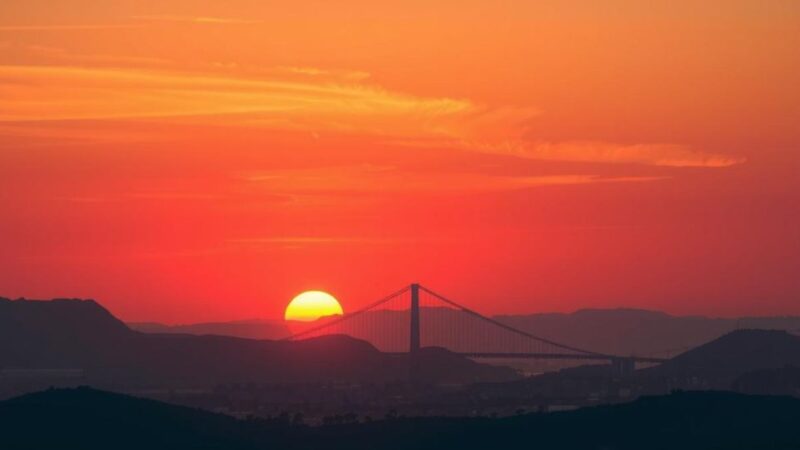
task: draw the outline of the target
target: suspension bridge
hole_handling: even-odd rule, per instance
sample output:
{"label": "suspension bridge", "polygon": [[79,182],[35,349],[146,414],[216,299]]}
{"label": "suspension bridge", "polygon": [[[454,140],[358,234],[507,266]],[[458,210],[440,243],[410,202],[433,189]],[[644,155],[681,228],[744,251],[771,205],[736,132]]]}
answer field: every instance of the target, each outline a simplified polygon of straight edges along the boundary
{"label": "suspension bridge", "polygon": [[356,311],[340,316],[330,317],[301,330],[286,338],[292,340],[335,334],[343,334],[368,341],[381,351],[392,353],[416,353],[425,347],[442,347],[454,353],[472,358],[493,359],[595,360],[610,362],[618,373],[630,373],[637,363],[660,363],[666,359],[646,356],[629,356],[606,354],[561,343],[539,336],[466,307],[420,284],[411,284]]}

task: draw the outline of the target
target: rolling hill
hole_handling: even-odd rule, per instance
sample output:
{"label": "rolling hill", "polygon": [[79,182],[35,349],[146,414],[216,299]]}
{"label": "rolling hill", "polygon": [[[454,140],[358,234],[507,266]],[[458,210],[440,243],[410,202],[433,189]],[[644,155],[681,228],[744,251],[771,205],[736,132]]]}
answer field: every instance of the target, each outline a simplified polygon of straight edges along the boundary
{"label": "rolling hill", "polygon": [[674,380],[674,386],[725,389],[729,389],[734,380],[746,373],[758,370],[782,368],[787,365],[800,365],[800,337],[783,331],[771,330],[737,330],[675,357],[658,366],[640,371],[643,376]]}
{"label": "rolling hill", "polygon": [[646,397],[627,404],[586,408],[569,412],[523,415],[500,419],[478,418],[402,418],[316,427],[292,423],[288,419],[244,420],[163,403],[83,388],[64,390],[49,390],[0,402],[1,445],[8,450],[53,448],[116,449],[168,448],[173,449],[342,449],[355,450],[512,448],[529,447],[568,449],[730,449],[768,448],[773,449],[795,449],[800,447],[800,431],[795,424],[800,412],[800,400],[784,397],[751,396],[720,392],[686,392],[656,397]]}

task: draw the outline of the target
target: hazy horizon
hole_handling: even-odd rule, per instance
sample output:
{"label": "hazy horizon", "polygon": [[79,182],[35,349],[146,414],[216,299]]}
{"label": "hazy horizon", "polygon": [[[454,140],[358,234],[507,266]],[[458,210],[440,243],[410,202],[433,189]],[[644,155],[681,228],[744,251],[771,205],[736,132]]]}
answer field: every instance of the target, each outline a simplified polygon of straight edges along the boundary
{"label": "hazy horizon", "polygon": [[[663,314],[670,317],[679,318],[705,318],[715,320],[751,319],[766,318],[798,318],[800,314],[785,314],[733,315],[681,314],[659,309],[652,309],[620,305],[621,306],[597,307],[591,307],[560,311],[519,311],[497,312],[490,315],[494,317],[511,317],[555,315],[572,315],[584,312],[637,312]],[[117,315],[113,310],[109,309],[101,299],[58,296],[50,298],[9,297],[0,294],[0,299],[4,298],[13,301],[21,300],[32,301],[49,301],[57,299],[76,300],[90,300],[95,301],[115,316],[126,323],[149,323],[173,326],[189,325],[209,323],[243,323],[264,321],[273,322],[288,322],[281,316],[274,317],[268,316],[251,316],[220,318],[216,316],[208,320],[180,321],[165,321],[143,318],[129,318]],[[445,308],[433,306],[423,306],[422,309],[435,308]],[[396,309],[387,309],[381,311],[388,311],[403,312]],[[345,315],[353,311],[344,310]],[[334,315],[319,318],[321,320]]]}

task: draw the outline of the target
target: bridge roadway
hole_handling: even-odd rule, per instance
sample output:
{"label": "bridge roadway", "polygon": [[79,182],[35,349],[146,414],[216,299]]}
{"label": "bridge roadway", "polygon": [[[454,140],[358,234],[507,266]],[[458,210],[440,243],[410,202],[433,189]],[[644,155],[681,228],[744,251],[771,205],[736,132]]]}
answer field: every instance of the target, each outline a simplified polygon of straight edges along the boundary
{"label": "bridge roadway", "polygon": [[[493,359],[539,359],[562,360],[591,360],[608,361],[627,360],[636,363],[662,363],[668,360],[663,358],[632,356],[627,356],[596,354],[579,354],[557,353],[537,353],[533,352],[521,353],[495,352],[453,352],[453,353],[470,358]],[[394,355],[408,355],[410,352],[388,352]]]}
{"label": "bridge roadway", "polygon": [[474,358],[511,359],[548,359],[571,360],[605,360],[609,361],[620,360],[628,360],[637,363],[663,363],[668,359],[649,357],[627,356],[592,354],[576,354],[554,353],[456,353],[464,356]]}

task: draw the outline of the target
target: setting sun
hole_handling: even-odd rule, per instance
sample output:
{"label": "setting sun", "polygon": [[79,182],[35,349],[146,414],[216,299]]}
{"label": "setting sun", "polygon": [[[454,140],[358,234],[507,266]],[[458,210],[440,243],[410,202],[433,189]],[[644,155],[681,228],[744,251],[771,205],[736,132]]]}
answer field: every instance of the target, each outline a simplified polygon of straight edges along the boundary
{"label": "setting sun", "polygon": [[343,309],[335,297],[323,291],[307,291],[298,295],[290,302],[285,311],[284,320],[301,321],[307,322],[316,320],[322,317],[343,314]]}

